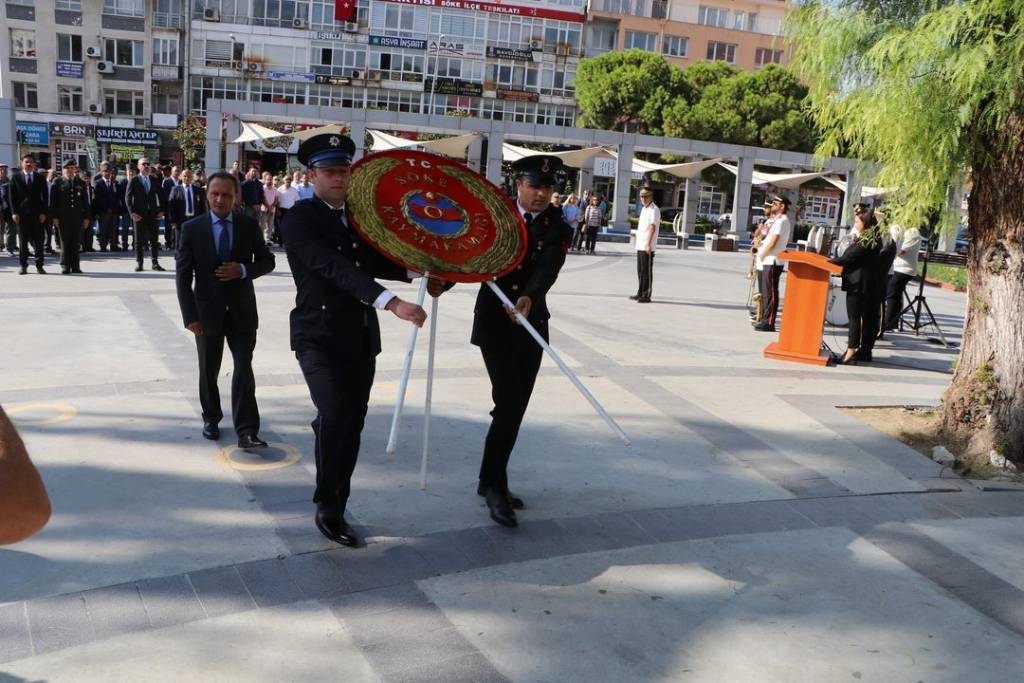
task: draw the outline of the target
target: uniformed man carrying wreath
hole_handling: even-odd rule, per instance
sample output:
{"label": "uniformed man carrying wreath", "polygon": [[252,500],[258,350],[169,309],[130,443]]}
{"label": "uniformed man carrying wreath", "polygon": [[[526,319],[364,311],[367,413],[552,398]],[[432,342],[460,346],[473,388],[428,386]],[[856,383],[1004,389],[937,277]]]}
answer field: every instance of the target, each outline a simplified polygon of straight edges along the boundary
{"label": "uniformed man carrying wreath", "polygon": [[[316,527],[327,537],[345,546],[358,546],[359,538],[344,517],[375,369],[375,359],[381,349],[377,310],[389,311],[399,318],[422,326],[427,316],[422,307],[402,300],[376,282],[375,278],[409,281],[409,272],[380,255],[357,234],[346,217],[345,206],[355,145],[347,136],[336,134],[321,134],[301,143],[297,159],[307,166],[315,196],[297,202],[287,215],[281,227],[289,263],[297,289],[296,304],[290,315],[291,342],[318,413],[312,425],[315,436],[316,476]],[[432,280],[428,289],[433,296],[441,293],[444,283]]]}
{"label": "uniformed man carrying wreath", "polygon": [[54,181],[50,194],[50,213],[54,227],[59,231],[61,247],[60,265],[62,274],[82,273],[80,261],[81,237],[83,230],[91,224],[91,209],[88,188],[84,180],[79,177],[77,165],[74,160],[68,160],[63,165],[63,175]]}
{"label": "uniformed man carrying wreath", "polygon": [[[485,496],[492,520],[506,527],[517,527],[515,510],[524,507],[523,501],[509,491],[507,465],[539,371],[543,350],[524,328],[517,324],[514,312],[506,310],[492,290],[484,283],[477,296],[471,342],[480,347],[492,386],[492,422],[486,437],[477,494]],[[573,228],[564,221],[561,209],[550,203],[555,184],[555,173],[563,167],[558,157],[544,155],[523,158],[512,165],[516,173],[517,207],[528,228],[528,248],[522,264],[495,282],[540,334],[547,340],[549,312],[546,303],[546,294],[556,280],[572,238]]]}

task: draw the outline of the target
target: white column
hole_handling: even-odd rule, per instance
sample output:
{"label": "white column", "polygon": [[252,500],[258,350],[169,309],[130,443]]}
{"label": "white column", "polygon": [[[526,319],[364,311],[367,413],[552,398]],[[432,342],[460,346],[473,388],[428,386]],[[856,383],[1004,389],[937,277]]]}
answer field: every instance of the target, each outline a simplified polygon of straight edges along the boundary
{"label": "white column", "polygon": [[732,214],[732,224],[731,231],[744,235],[749,228],[749,224],[752,178],[754,163],[754,159],[747,157],[738,158]]}
{"label": "white column", "polygon": [[[224,168],[230,168],[235,161],[241,162],[241,147],[243,143],[231,143],[230,141],[236,139],[241,133],[241,127],[239,119],[233,117],[226,122],[226,149],[224,163]],[[243,174],[248,171],[244,166],[240,166],[240,169]]]}
{"label": "white column", "polygon": [[483,143],[483,138],[481,137],[468,146],[466,163],[469,168],[477,172],[482,172],[485,164],[481,158]]}
{"label": "white column", "polygon": [[349,124],[349,136],[353,141],[355,145],[355,153],[354,160],[357,160],[363,156],[365,152],[365,148],[366,127],[364,122],[356,122],[354,121]]}
{"label": "white column", "polygon": [[[212,103],[207,113],[204,166],[207,174],[215,172],[224,168],[230,168],[230,163],[222,167],[221,156],[222,152],[221,133],[221,112],[219,108],[214,109]],[[236,129],[239,124],[235,121]]]}
{"label": "white column", "polygon": [[697,210],[699,203],[699,178],[687,178],[684,183],[685,191],[683,202],[683,208],[682,231],[686,234],[693,234],[695,230],[695,226]]}
{"label": "white column", "polygon": [[630,227],[628,219],[629,211],[629,200],[632,177],[632,163],[634,155],[634,147],[630,144],[624,143],[620,145],[616,167],[615,198],[613,206],[612,225],[615,229],[628,231]]}
{"label": "white column", "polygon": [[844,196],[843,211],[841,218],[840,225],[844,225],[849,226],[853,224],[853,207],[856,203],[860,202],[862,186],[861,181],[856,171],[851,170],[846,173],[847,191]]}
{"label": "white column", "polygon": [[17,169],[20,163],[16,132],[16,115],[13,98],[0,98],[0,160],[4,160],[10,164],[12,172]]}
{"label": "white column", "polygon": [[499,132],[490,132],[487,137],[488,138],[486,168],[486,178],[499,187],[503,187],[502,168],[503,154],[504,134]]}

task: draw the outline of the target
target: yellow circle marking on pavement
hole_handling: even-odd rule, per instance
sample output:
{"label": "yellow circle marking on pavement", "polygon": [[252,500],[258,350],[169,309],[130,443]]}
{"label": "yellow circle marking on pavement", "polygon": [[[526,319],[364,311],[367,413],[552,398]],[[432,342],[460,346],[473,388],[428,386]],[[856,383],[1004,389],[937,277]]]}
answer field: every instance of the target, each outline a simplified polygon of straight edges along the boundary
{"label": "yellow circle marking on pavement", "polygon": [[[77,409],[73,406],[62,403],[35,402],[5,407],[6,414],[16,423],[20,423],[36,425],[52,425],[71,420],[77,415]],[[42,417],[24,414],[36,412],[51,412],[56,414]]]}
{"label": "yellow circle marking on pavement", "polygon": [[[236,470],[247,471],[257,471],[278,469],[290,466],[300,461],[304,455],[294,446],[278,442],[270,442],[268,449],[259,449],[252,451],[244,451],[236,445],[226,446],[218,451],[218,459],[226,466]],[[282,454],[284,457],[274,457]]]}

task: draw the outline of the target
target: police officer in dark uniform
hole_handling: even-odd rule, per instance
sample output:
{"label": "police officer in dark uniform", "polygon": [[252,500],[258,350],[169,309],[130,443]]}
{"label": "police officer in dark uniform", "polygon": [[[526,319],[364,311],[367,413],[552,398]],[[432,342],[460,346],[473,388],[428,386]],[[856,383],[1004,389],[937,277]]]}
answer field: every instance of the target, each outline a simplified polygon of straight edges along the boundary
{"label": "police officer in dark uniform", "polygon": [[[307,167],[315,192],[314,197],[296,202],[281,225],[288,261],[297,289],[295,308],[290,313],[291,342],[318,413],[312,425],[315,434],[316,478],[316,527],[328,538],[346,546],[358,546],[359,539],[344,517],[375,369],[375,358],[381,350],[377,310],[386,310],[421,327],[427,316],[422,307],[402,300],[376,282],[375,278],[409,281],[409,273],[377,253],[352,228],[346,216],[345,206],[355,145],[348,137],[338,134],[321,134],[303,142],[296,156]],[[431,281],[430,292],[436,296],[444,283]]]}
{"label": "police officer in dark uniform", "polygon": [[[525,329],[518,325],[513,311],[506,310],[492,290],[485,284],[480,288],[476,302],[471,342],[480,347],[492,386],[492,422],[486,438],[479,477],[478,494],[485,496],[492,520],[506,527],[518,526],[514,510],[523,508],[523,501],[509,492],[507,465],[532,393],[543,351]],[[555,173],[563,167],[559,157],[542,155],[523,158],[512,165],[516,173],[517,207],[528,227],[528,249],[521,265],[495,282],[541,335],[547,340],[549,313],[546,303],[546,294],[556,280],[572,238],[573,230],[564,220],[561,208],[550,203],[555,184]]]}
{"label": "police officer in dark uniform", "polygon": [[79,176],[76,162],[70,159],[63,164],[63,175],[55,180],[50,192],[50,213],[55,228],[59,231],[61,247],[60,265],[62,274],[82,273],[80,262],[81,238],[84,229],[91,224],[91,210],[87,185]]}

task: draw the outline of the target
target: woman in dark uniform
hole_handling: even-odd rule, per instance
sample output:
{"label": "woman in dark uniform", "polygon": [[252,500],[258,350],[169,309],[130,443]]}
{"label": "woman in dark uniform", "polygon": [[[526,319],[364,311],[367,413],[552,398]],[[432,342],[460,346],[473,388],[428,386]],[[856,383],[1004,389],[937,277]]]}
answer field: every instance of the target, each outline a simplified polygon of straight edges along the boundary
{"label": "woman in dark uniform", "polygon": [[842,266],[842,289],[846,292],[849,320],[848,348],[838,363],[845,364],[872,360],[872,350],[879,330],[881,301],[884,295],[884,280],[878,271],[883,265],[880,253],[882,242],[877,221],[868,207],[858,204],[855,208],[855,217],[852,235],[853,241],[841,255],[831,260],[833,264]]}

